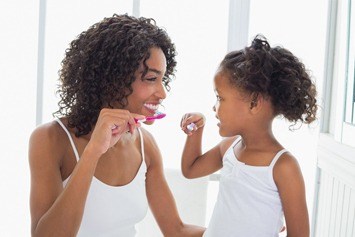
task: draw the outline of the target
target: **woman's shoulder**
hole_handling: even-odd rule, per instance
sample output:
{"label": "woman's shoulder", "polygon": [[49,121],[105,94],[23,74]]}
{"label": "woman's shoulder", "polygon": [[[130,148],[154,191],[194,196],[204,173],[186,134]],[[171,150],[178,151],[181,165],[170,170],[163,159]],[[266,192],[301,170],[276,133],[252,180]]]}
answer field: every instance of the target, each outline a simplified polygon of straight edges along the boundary
{"label": "woman's shoulder", "polygon": [[142,134],[144,141],[144,149],[147,167],[148,166],[152,163],[158,163],[158,164],[162,162],[162,159],[160,150],[157,144],[153,135],[147,130],[142,127],[139,128]]}
{"label": "woman's shoulder", "polygon": [[30,139],[33,140],[31,139],[38,140],[36,139],[45,140],[57,140],[61,138],[62,138],[63,135],[65,135],[65,131],[60,126],[58,122],[54,120],[55,121],[48,122],[40,125],[35,128],[32,133]]}
{"label": "woman's shoulder", "polygon": [[149,131],[142,127],[139,128],[143,137],[144,143],[144,144],[148,146],[147,148],[150,148],[152,146],[157,146],[157,144],[154,137]]}
{"label": "woman's shoulder", "polygon": [[51,154],[59,154],[64,152],[66,148],[65,149],[65,145],[68,139],[66,134],[62,127],[61,127],[57,121],[51,121],[38,126],[33,131],[30,137],[29,144],[30,151],[42,151],[47,152],[51,151]]}

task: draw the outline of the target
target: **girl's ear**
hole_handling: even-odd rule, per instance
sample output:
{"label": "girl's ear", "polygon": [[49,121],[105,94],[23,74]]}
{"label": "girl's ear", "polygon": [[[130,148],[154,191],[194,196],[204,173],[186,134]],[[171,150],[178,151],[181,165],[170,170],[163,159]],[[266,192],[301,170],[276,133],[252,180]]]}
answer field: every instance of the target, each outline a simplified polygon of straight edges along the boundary
{"label": "girl's ear", "polygon": [[250,97],[251,98],[250,105],[250,109],[251,113],[253,113],[254,114],[259,112],[262,107],[263,103],[263,100],[262,96],[258,93],[252,93]]}

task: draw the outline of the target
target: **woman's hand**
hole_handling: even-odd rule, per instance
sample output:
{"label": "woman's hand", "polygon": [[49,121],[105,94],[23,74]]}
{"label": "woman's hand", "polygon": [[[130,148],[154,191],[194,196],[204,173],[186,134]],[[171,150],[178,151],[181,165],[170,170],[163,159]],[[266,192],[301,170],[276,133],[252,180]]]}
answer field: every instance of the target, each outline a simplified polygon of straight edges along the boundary
{"label": "woman's hand", "polygon": [[105,108],[101,110],[90,140],[87,146],[91,148],[100,156],[105,153],[108,149],[115,145],[124,133],[128,132],[133,133],[136,128],[140,127],[140,123],[136,123],[134,118],[141,119],[145,118],[145,116],[130,113],[128,110],[116,109],[111,109]]}
{"label": "woman's hand", "polygon": [[203,114],[201,113],[197,113],[186,113],[182,118],[180,124],[181,129],[189,136],[191,135],[200,128],[204,127],[205,123],[205,118]]}

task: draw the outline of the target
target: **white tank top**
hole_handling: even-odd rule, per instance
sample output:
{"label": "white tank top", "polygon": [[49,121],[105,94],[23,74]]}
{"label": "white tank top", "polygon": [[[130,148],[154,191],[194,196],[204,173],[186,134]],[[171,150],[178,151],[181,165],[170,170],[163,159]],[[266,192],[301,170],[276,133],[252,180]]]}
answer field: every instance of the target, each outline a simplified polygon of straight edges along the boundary
{"label": "white tank top", "polygon": [[[144,156],[144,145],[143,136],[139,128],[138,128],[141,144],[142,163],[134,179],[129,184],[122,186],[111,186],[102,182],[95,177],[93,178],[87,198],[80,228],[78,232],[77,236],[88,237],[132,237],[136,235],[135,224],[139,222],[145,217],[148,208],[148,204],[146,196],[145,183],[146,166]],[[58,118],[56,121],[60,124],[67,134],[71,144],[77,160],[78,162],[79,158],[78,153],[72,138],[67,129],[61,121]],[[70,177],[63,181],[63,188],[66,185]]]}
{"label": "white tank top", "polygon": [[278,237],[280,231],[283,226],[283,211],[281,201],[278,190],[273,178],[273,168],[279,157],[287,150],[283,149],[277,153],[269,166],[250,166],[243,163],[238,160],[234,153],[233,148],[241,139],[237,138],[226,152],[223,158],[223,165],[221,172],[218,196],[209,225],[203,236],[206,237]]}

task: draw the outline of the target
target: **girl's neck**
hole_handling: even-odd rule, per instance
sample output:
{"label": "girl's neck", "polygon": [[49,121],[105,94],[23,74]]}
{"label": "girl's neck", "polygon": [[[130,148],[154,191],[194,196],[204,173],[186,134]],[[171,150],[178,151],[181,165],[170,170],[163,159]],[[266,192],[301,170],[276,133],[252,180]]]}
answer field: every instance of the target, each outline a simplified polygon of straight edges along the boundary
{"label": "girl's neck", "polygon": [[269,129],[264,129],[256,130],[252,132],[241,134],[242,139],[242,143],[245,149],[252,150],[273,150],[276,148],[278,149],[282,147],[280,143],[278,142],[273,133],[271,128],[267,128]]}

